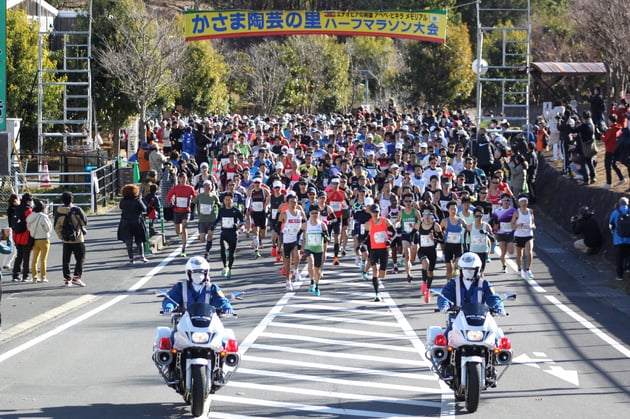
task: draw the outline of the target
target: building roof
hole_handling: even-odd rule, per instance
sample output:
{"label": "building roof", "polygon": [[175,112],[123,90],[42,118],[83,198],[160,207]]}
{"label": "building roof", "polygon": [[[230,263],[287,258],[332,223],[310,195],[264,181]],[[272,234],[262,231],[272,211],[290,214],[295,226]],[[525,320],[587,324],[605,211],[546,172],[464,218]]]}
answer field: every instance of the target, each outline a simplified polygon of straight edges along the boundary
{"label": "building roof", "polygon": [[531,64],[532,68],[541,74],[572,75],[603,75],[608,73],[604,64],[600,62],[590,63],[562,62],[532,62]]}
{"label": "building roof", "polygon": [[[44,0],[31,0],[30,3],[39,4],[43,10],[53,15],[57,15],[58,11],[57,9],[48,3]],[[18,5],[27,1],[28,0],[7,0],[6,5],[6,9],[10,9]]]}

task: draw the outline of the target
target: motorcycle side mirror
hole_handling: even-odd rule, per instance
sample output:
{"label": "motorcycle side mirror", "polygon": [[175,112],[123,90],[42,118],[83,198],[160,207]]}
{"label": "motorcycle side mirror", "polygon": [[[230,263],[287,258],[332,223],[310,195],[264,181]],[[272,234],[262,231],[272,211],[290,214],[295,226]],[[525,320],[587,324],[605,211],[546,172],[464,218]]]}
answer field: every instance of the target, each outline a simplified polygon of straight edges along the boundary
{"label": "motorcycle side mirror", "polygon": [[509,301],[515,301],[517,297],[517,293],[510,292],[506,292],[504,295],[504,299],[508,300]]}

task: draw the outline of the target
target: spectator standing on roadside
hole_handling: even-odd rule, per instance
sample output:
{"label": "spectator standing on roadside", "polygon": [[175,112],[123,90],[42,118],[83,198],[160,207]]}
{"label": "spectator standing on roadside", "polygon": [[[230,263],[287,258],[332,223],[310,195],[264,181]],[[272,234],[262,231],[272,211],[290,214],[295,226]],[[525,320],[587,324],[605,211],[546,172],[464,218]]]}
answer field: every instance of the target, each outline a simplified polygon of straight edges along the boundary
{"label": "spectator standing on roadside", "polygon": [[27,224],[26,220],[32,211],[32,196],[26,192],[22,197],[20,202],[15,211],[15,215],[12,221],[13,238],[16,248],[16,256],[13,267],[13,281],[18,283],[20,274],[22,274],[22,282],[33,282],[29,278],[29,264],[32,245],[30,241],[30,234],[27,228]]}
{"label": "spectator standing on roadside", "polygon": [[[16,209],[19,204],[20,200],[19,196],[16,194],[11,194],[8,200],[7,210],[8,224],[9,229],[11,229],[12,217]],[[15,248],[12,244],[11,248],[11,252],[7,254],[4,254],[2,268],[7,270],[11,269],[11,266],[15,257]],[[11,230],[8,231],[11,233]]]}
{"label": "spectator standing on roadside", "polygon": [[601,187],[606,189],[612,187],[612,175],[611,170],[614,170],[619,179],[615,186],[621,185],[627,182],[623,175],[614,158],[614,154],[617,144],[617,140],[621,133],[621,125],[617,123],[617,115],[613,114],[610,114],[607,119],[608,123],[608,127],[601,139],[605,146],[605,160],[604,160],[606,179],[606,183]]}
{"label": "spectator standing on roadside", "polygon": [[[47,275],[47,262],[50,246],[50,238],[53,227],[52,222],[48,215],[46,208],[41,200],[34,200],[33,212],[27,218],[27,227],[33,240],[31,269],[33,282],[48,282]],[[41,277],[38,273],[38,264],[40,264],[40,271]]]}
{"label": "spectator standing on roadside", "polygon": [[[85,228],[88,222],[87,217],[83,210],[79,207],[73,205],[73,193],[66,191],[61,195],[62,206],[58,208],[55,223],[55,231],[59,239],[63,241],[62,262],[62,269],[65,285],[69,287],[75,285],[85,287],[86,285],[82,280],[83,267],[86,255],[84,240]],[[62,233],[63,224],[66,217],[70,217],[70,221],[77,231],[75,240],[64,240]],[[70,259],[73,254],[75,258],[74,276],[70,275]]]}
{"label": "spectator standing on roadside", "polygon": [[125,243],[130,265],[135,263],[133,247],[134,241],[138,250],[138,260],[145,263],[149,261],[144,254],[144,250],[147,239],[147,234],[144,219],[144,215],[147,211],[146,206],[140,197],[140,192],[138,187],[133,184],[124,185],[121,191],[122,199],[118,205],[121,210],[121,218],[119,223],[117,237]]}
{"label": "spectator standing on roadside", "polygon": [[603,243],[603,238],[596,220],[593,218],[594,212],[589,209],[588,206],[584,206],[579,209],[578,214],[571,217],[570,221],[571,221],[573,233],[577,235],[582,235],[582,238],[575,241],[573,246],[587,255],[593,255],[599,252]]}
{"label": "spectator standing on roadside", "polygon": [[618,202],[616,209],[612,213],[609,219],[609,227],[613,235],[613,244],[616,250],[616,272],[618,281],[624,281],[624,273],[628,271],[627,266],[630,256],[630,235],[626,236],[625,228],[621,224],[630,213],[628,197],[621,197]]}

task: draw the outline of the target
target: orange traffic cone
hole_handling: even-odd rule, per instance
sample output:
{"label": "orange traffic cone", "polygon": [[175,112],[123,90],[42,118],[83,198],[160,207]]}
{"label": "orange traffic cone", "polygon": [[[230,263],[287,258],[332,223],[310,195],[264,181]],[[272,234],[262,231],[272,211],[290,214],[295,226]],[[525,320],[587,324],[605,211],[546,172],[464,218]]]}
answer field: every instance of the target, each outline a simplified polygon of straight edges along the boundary
{"label": "orange traffic cone", "polygon": [[41,175],[40,176],[40,188],[47,188],[52,186],[50,179],[49,171],[48,167],[47,162],[44,162]]}

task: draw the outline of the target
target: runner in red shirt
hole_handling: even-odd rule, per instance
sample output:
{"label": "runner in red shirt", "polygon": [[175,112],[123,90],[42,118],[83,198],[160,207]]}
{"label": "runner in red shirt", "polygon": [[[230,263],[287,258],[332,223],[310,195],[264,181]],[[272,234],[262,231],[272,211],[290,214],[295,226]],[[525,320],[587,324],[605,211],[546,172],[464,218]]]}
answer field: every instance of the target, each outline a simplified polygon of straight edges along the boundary
{"label": "runner in red shirt", "polygon": [[197,195],[196,191],[191,185],[187,184],[187,175],[183,172],[178,175],[177,184],[168,191],[166,202],[173,206],[175,230],[182,242],[182,250],[180,256],[182,257],[186,257],[186,244],[188,236],[187,232],[187,228],[191,210],[190,204],[192,199]]}

